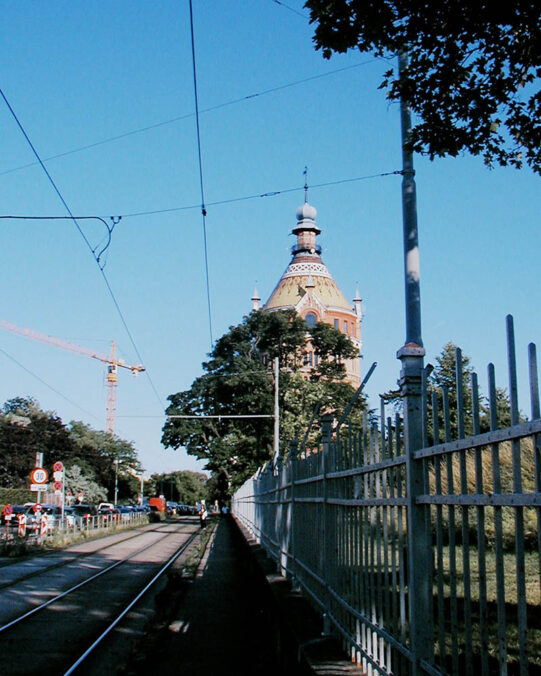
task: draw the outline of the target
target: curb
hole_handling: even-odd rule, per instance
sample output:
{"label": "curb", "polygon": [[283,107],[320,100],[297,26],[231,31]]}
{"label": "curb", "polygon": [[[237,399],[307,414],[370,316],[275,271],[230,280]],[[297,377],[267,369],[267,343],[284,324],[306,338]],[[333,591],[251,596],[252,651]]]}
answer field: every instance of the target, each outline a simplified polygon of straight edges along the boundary
{"label": "curb", "polygon": [[234,538],[245,553],[245,573],[251,576],[262,589],[269,612],[269,617],[274,627],[273,636],[268,638],[275,643],[276,651],[284,676],[329,676],[349,674],[361,676],[362,672],[348,657],[335,637],[323,635],[323,620],[313,606],[302,593],[293,590],[290,582],[276,571],[276,564],[266,553],[262,546],[258,544],[253,536],[232,514],[230,519]]}

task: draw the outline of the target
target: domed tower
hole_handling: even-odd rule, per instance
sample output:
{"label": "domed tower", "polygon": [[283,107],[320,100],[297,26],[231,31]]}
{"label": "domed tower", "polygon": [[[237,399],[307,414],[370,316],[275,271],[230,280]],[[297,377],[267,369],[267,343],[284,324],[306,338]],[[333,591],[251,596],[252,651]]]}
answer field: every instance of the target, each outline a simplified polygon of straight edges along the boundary
{"label": "domed tower", "polygon": [[[359,350],[359,357],[346,362],[347,381],[354,387],[360,386],[360,350],[362,345],[361,336],[361,299],[357,290],[353,304],[349,303],[337,285],[321,258],[321,248],[317,242],[317,237],[321,231],[316,223],[317,210],[306,201],[297,209],[296,216],[297,223],[292,232],[296,237],[296,242],[292,248],[292,259],[269,298],[261,309],[269,312],[288,309],[293,309],[311,326],[320,321],[326,322],[348,336],[352,342]],[[317,366],[317,357],[311,345],[307,343],[305,371],[309,372],[311,368]],[[259,305],[254,302],[254,308],[258,309]]]}

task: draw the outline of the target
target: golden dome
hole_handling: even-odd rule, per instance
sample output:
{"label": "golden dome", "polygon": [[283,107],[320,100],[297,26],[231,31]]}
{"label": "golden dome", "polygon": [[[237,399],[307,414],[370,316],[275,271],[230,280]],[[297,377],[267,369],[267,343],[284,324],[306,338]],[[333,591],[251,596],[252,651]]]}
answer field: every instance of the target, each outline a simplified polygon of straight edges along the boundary
{"label": "golden dome", "polygon": [[322,262],[301,262],[294,260],[285,271],[264,307],[264,310],[274,310],[290,308],[295,308],[307,291],[307,287],[311,288],[314,294],[326,309],[335,308],[352,313],[352,306],[347,300]]}

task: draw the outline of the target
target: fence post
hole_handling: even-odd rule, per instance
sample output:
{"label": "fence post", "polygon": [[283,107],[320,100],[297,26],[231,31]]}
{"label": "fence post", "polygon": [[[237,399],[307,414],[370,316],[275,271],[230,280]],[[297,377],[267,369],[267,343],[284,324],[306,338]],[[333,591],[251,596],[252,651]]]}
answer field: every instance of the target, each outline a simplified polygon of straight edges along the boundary
{"label": "fence post", "polygon": [[433,612],[432,589],[432,553],[430,537],[430,523],[426,516],[426,506],[416,502],[417,496],[427,493],[422,461],[415,461],[412,453],[422,447],[422,395],[421,391],[424,348],[410,344],[403,347],[397,354],[402,363],[400,382],[404,411],[404,442],[406,461],[407,519],[408,529],[408,597],[411,651],[414,657],[412,668],[412,676],[426,672],[420,669],[421,660],[433,663]]}
{"label": "fence post", "polygon": [[330,632],[330,595],[328,590],[329,586],[329,576],[331,568],[329,559],[331,554],[330,521],[328,517],[328,492],[327,477],[330,452],[330,445],[332,441],[332,433],[333,415],[329,413],[321,416],[320,421],[322,433],[322,459],[323,491],[322,529],[323,543],[323,567],[322,576],[325,581],[326,588],[325,609],[323,616],[323,634],[327,636]]}
{"label": "fence post", "polygon": [[296,588],[297,583],[296,546],[295,517],[296,519],[295,506],[295,472],[297,460],[297,440],[295,439],[290,442],[289,457],[290,483],[290,521],[289,525],[290,537],[291,567],[292,587]]}

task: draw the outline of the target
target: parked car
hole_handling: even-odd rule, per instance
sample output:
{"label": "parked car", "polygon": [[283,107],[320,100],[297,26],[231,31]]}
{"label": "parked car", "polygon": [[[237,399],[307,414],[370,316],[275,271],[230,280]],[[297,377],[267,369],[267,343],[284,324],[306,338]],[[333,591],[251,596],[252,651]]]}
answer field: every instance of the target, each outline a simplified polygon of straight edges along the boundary
{"label": "parked car", "polygon": [[71,507],[74,513],[77,517],[88,518],[96,515],[96,510],[94,506],[89,504],[76,504]]}

